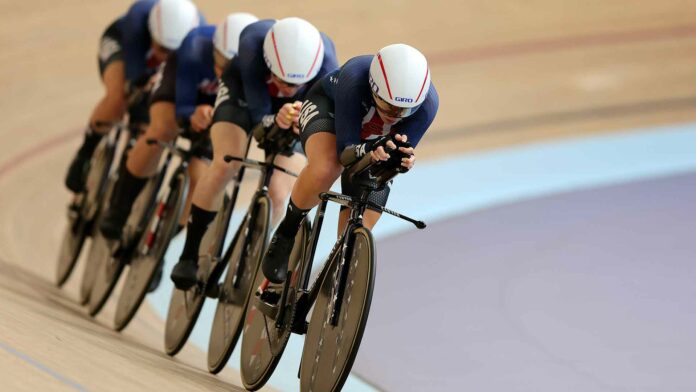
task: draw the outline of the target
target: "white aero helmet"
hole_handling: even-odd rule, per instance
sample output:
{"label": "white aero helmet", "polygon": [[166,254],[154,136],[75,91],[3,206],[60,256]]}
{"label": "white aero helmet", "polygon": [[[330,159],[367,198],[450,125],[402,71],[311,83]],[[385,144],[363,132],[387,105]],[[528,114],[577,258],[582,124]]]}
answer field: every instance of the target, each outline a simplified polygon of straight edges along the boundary
{"label": "white aero helmet", "polygon": [[369,73],[370,83],[377,106],[384,113],[392,117],[406,117],[414,113],[423,102],[428,94],[431,78],[426,58],[420,51],[408,45],[402,44],[393,44],[383,48],[376,54],[372,60]]}
{"label": "white aero helmet", "polygon": [[213,39],[214,46],[228,61],[237,55],[239,43],[240,34],[245,27],[252,23],[259,21],[257,17],[249,13],[243,13],[233,13],[228,15],[223,22],[217,25]]}
{"label": "white aero helmet", "polygon": [[264,40],[263,51],[266,63],[271,72],[286,83],[293,84],[304,84],[315,77],[322,65],[324,53],[323,41],[320,33],[313,25],[302,19],[295,17],[289,17],[277,21],[267,33]]}
{"label": "white aero helmet", "polygon": [[181,44],[188,32],[199,25],[199,15],[196,6],[189,0],[159,0],[150,12],[148,20],[148,26],[152,39],[165,48],[171,50],[176,50]]}

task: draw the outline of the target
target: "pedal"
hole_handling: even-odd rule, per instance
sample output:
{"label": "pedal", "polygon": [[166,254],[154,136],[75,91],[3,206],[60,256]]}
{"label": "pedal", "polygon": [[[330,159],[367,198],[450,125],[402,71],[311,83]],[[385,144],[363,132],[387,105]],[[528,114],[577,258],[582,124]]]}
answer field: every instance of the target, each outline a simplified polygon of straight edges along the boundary
{"label": "pedal", "polygon": [[270,298],[261,298],[268,292],[264,290],[264,292],[260,294],[255,292],[254,299],[254,303],[257,309],[262,313],[268,317],[275,319],[278,313],[279,308],[277,303],[270,303],[266,301]]}

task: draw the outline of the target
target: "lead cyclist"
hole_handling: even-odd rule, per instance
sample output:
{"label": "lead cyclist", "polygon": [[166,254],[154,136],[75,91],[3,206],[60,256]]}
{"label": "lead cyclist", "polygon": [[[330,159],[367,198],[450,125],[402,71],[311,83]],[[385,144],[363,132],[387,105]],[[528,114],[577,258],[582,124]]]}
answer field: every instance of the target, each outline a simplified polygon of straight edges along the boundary
{"label": "lead cyclist", "polygon": [[[369,153],[375,162],[389,159],[388,149],[395,149],[396,145],[390,140],[386,147],[374,145],[374,141],[381,136],[391,135],[398,141],[410,143],[412,147],[399,147],[400,151],[411,156],[402,160],[402,166],[408,169],[412,168],[415,162],[414,149],[435,118],[439,104],[438,94],[432,82],[426,58],[416,49],[403,43],[383,47],[377,54],[354,57],[339,69],[327,75],[309,91],[301,109],[299,120],[301,141],[306,152],[308,163],[299,176],[294,186],[285,216],[275,232],[263,261],[262,267],[265,278],[274,283],[282,283],[286,276],[289,256],[300,224],[311,208],[319,203],[319,194],[327,191],[344,170],[339,157],[343,153],[358,159]],[[373,193],[369,200],[385,207],[390,189],[388,185],[381,191]],[[364,215],[364,225],[371,230],[380,216],[380,212],[368,209]],[[342,193],[359,198],[359,192],[343,177],[342,182]],[[346,223],[348,210],[342,209],[339,221],[339,233]]]}

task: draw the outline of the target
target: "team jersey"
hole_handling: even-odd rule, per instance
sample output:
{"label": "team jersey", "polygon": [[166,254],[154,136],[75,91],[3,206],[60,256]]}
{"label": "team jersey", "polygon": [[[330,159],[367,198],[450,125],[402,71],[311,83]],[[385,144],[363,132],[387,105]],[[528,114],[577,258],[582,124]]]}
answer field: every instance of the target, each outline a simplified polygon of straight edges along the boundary
{"label": "team jersey", "polygon": [[[132,82],[137,81],[154,73],[159,65],[159,63],[152,54],[151,45],[152,41],[148,26],[148,21],[149,15],[157,0],[138,0],[129,9],[126,14],[117,21],[117,26],[120,27],[122,36],[122,46],[124,54],[125,70],[126,80]],[[206,23],[204,17],[200,14],[200,24]]]}
{"label": "team jersey", "polygon": [[415,147],[433,121],[437,112],[439,104],[439,98],[435,87],[432,83],[425,99],[419,109],[411,116],[401,119],[394,124],[385,124],[381,119],[376,111],[369,82],[369,70],[373,55],[366,55],[353,58],[344,64],[341,68],[330,73],[322,79],[322,85],[328,97],[334,101],[335,129],[338,153],[342,152],[347,146],[359,144],[364,141],[389,134],[406,134],[409,142]]}
{"label": "team jersey", "polygon": [[198,104],[214,102],[218,89],[218,81],[214,71],[213,44],[213,37],[216,27],[208,24],[194,29],[187,35],[176,53],[177,64],[176,77],[176,87],[175,100],[177,117],[187,119],[193,114]]}
{"label": "team jersey", "polygon": [[217,104],[230,97],[239,97],[242,102],[249,114],[252,124],[257,124],[266,116],[271,114],[278,109],[278,101],[290,102],[296,100],[303,100],[306,92],[315,82],[328,73],[338,68],[335,48],[332,40],[325,34],[321,33],[324,46],[324,55],[322,65],[316,77],[307,83],[292,97],[282,97],[278,90],[270,79],[271,73],[264,60],[263,43],[266,34],[276,22],[275,20],[261,20],[246,27],[241,33],[238,54],[223,74],[221,80],[226,89],[230,89],[229,94],[225,96],[221,88],[216,105],[216,121],[225,119],[217,115]]}

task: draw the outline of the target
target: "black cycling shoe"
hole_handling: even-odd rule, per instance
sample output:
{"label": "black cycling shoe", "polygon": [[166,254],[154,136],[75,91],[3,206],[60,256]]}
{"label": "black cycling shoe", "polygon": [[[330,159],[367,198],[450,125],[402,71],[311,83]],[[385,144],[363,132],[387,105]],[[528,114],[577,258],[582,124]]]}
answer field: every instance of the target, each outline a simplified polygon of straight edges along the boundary
{"label": "black cycling shoe", "polygon": [[194,286],[197,282],[197,272],[198,266],[196,260],[188,259],[181,259],[174,267],[170,276],[177,289],[182,290],[187,290]]}
{"label": "black cycling shoe", "polygon": [[130,213],[129,209],[122,209],[112,204],[100,224],[99,228],[104,238],[112,240],[120,240],[126,222]]}
{"label": "black cycling shoe", "polygon": [[68,189],[74,193],[80,193],[84,191],[86,174],[87,174],[90,157],[82,154],[77,154],[70,165],[65,180],[65,184]]}
{"label": "black cycling shoe", "polygon": [[66,187],[74,193],[79,193],[84,191],[87,172],[89,168],[89,164],[94,151],[104,135],[91,131],[85,134],[83,143],[80,147],[75,157],[69,167],[65,182]]}
{"label": "black cycling shoe", "polygon": [[294,238],[288,238],[276,232],[271,240],[270,244],[262,262],[262,270],[266,278],[271,282],[277,284],[283,283],[287,275],[287,271],[289,258],[291,252],[294,244]]}
{"label": "black cycling shoe", "polygon": [[148,287],[147,292],[150,293],[154,292],[158,287],[160,284],[162,278],[163,272],[163,263],[160,263]]}

